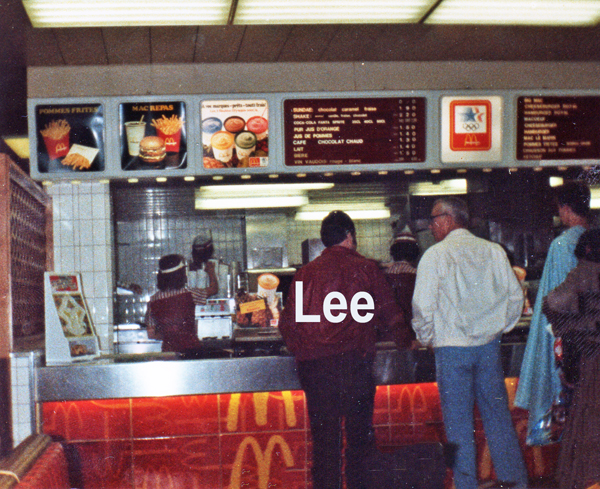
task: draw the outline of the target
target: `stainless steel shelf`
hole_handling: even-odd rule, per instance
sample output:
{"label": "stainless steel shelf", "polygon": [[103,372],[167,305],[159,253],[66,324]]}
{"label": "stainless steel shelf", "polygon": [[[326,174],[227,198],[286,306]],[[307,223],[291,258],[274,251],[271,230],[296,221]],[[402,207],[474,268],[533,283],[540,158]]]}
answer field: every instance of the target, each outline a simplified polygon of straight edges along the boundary
{"label": "stainless steel shelf", "polygon": [[[118,355],[80,364],[42,367],[36,370],[36,402],[54,401],[176,396],[241,392],[262,392],[300,389],[293,356],[261,356],[237,358],[182,360],[173,354]],[[388,345],[381,345],[381,349],[377,353],[374,371],[379,385],[430,382],[435,381],[435,365],[432,352],[428,349],[398,351]],[[525,344],[521,343],[503,344],[503,358],[505,374],[509,377],[518,376]]]}

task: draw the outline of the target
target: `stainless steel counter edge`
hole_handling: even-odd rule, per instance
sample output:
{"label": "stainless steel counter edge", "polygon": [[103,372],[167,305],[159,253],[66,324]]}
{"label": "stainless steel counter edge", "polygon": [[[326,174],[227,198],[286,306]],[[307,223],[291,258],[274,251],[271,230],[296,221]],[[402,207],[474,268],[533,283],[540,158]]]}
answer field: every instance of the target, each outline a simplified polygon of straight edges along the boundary
{"label": "stainless steel counter edge", "polygon": [[[122,363],[98,361],[72,365],[40,367],[36,370],[36,402],[174,396],[244,392],[262,392],[300,389],[293,356],[265,356],[259,357],[189,360],[159,360]],[[375,374],[378,385],[388,385],[408,383],[431,382],[435,380],[435,368],[432,353],[428,350],[403,350],[387,349],[376,352]],[[505,374],[510,377],[517,376],[521,363],[524,344],[503,345],[503,358]]]}

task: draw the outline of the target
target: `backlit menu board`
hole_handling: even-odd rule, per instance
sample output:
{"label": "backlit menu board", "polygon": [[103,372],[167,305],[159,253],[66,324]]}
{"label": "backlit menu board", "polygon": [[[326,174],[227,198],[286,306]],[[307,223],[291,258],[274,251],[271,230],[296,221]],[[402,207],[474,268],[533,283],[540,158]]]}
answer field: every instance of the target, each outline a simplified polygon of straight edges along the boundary
{"label": "backlit menu board", "polygon": [[203,157],[203,168],[208,169],[237,168],[268,168],[269,144],[269,118],[268,101],[250,99],[248,100],[213,100],[201,102],[201,122]]}
{"label": "backlit menu board", "polygon": [[517,127],[517,160],[562,160],[595,159],[600,157],[600,97],[596,96],[524,96],[518,98]]}
{"label": "backlit menu board", "polygon": [[182,169],[187,167],[187,145],[186,110],[184,102],[176,101],[158,102],[147,102],[125,103],[119,105],[121,169],[126,171],[143,170],[153,171],[171,169]]}
{"label": "backlit menu board", "polygon": [[35,106],[36,150],[38,169],[39,173],[92,172],[97,172],[105,170],[104,135],[105,116],[102,104],[91,103],[85,104],[51,105],[39,105]]}
{"label": "backlit menu board", "polygon": [[426,102],[424,97],[405,97],[407,98],[313,99],[289,99],[284,101],[285,166],[338,165],[417,162],[424,162],[426,154],[425,147]]}

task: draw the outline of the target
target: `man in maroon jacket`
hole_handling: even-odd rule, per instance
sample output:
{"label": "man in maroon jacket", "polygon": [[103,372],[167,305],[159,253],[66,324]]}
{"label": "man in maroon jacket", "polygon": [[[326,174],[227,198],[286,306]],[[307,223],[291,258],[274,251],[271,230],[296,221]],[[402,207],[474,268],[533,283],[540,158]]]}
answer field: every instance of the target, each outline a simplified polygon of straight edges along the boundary
{"label": "man in maroon jacket", "polygon": [[354,223],[348,215],[340,211],[333,211],[322,221],[321,238],[326,248],[319,257],[300,269],[294,277],[280,323],[281,333],[288,348],[296,357],[299,379],[306,396],[313,443],[312,469],[313,489],[336,489],[342,487],[342,420],[344,424],[346,439],[346,485],[348,489],[365,489],[367,479],[365,458],[374,446],[372,423],[374,399],[376,387],[372,371],[377,328],[386,328],[392,331],[399,347],[406,347],[410,342],[403,316],[392,291],[376,262],[368,259],[356,252],[357,243]]}

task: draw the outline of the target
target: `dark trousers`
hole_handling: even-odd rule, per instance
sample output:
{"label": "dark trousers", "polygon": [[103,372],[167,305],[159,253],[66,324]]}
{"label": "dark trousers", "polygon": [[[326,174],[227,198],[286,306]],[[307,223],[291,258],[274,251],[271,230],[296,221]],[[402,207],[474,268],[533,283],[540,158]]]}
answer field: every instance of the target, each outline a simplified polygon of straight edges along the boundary
{"label": "dark trousers", "polygon": [[375,391],[376,387],[372,371],[374,357],[356,352],[346,353],[315,360],[297,362],[299,378],[306,397],[313,445],[312,466],[313,489],[342,489],[342,470],[343,424],[346,437],[345,462],[346,489],[365,489],[367,482],[365,460],[369,452],[375,445],[372,425]]}

